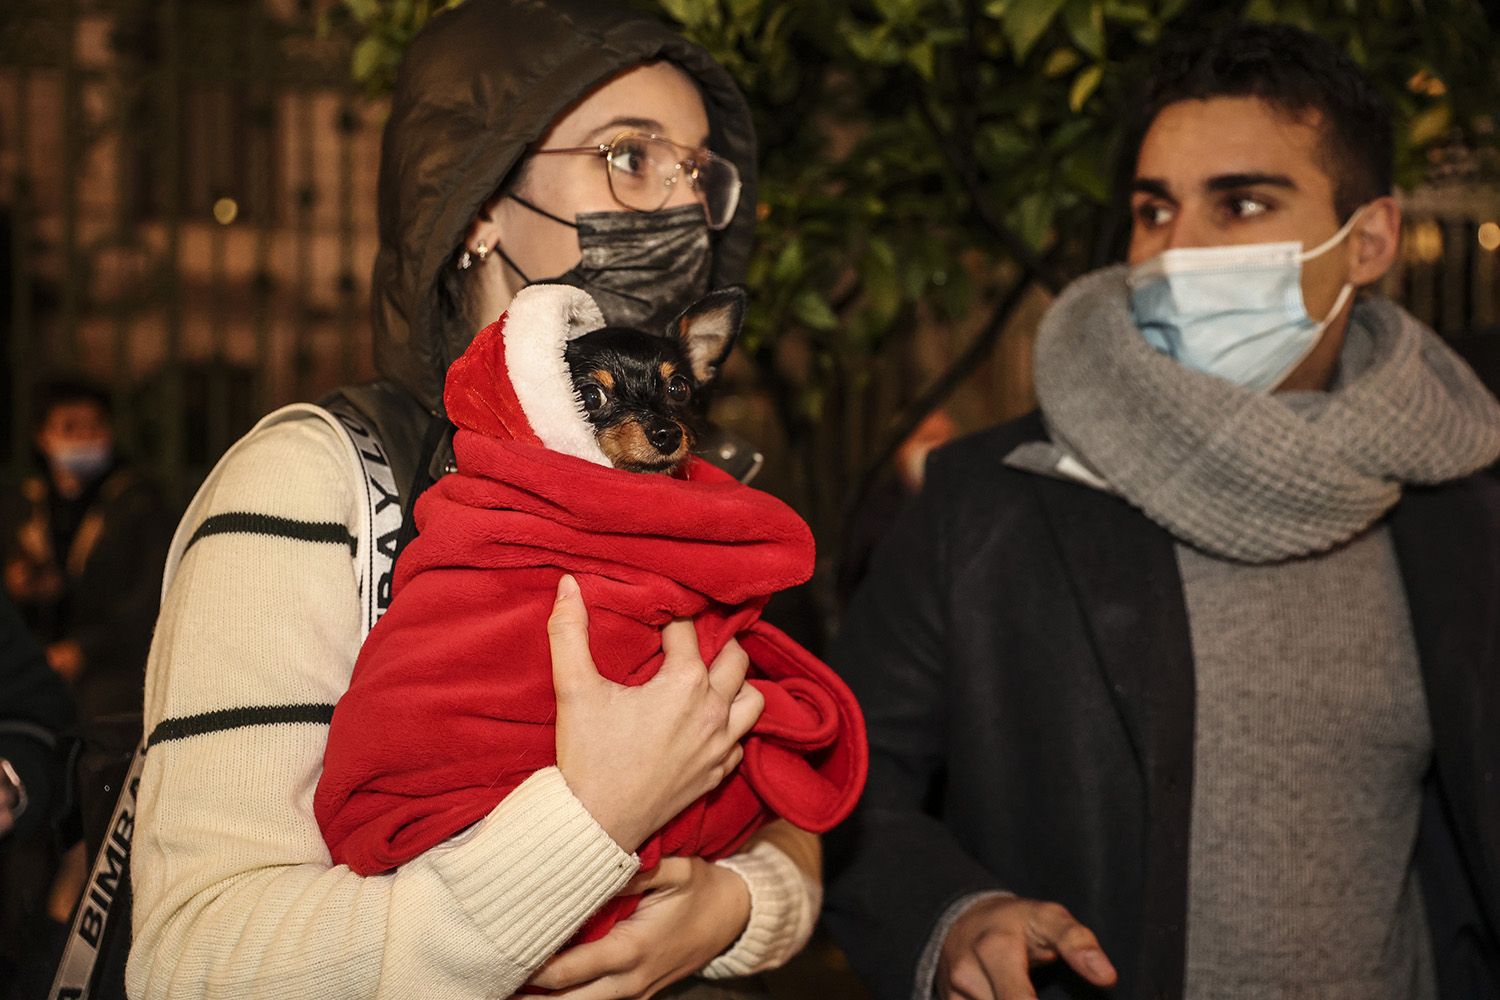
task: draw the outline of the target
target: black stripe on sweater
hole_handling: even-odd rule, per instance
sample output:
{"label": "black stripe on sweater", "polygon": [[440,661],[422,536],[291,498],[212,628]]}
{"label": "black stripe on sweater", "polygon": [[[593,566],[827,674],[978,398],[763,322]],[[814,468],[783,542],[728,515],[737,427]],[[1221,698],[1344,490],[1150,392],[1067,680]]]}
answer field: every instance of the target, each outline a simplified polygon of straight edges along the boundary
{"label": "black stripe on sweater", "polygon": [[184,552],[203,538],[214,535],[235,533],[264,535],[320,543],[334,543],[348,545],[351,555],[357,551],[357,542],[344,525],[336,522],[311,522],[253,512],[228,512],[210,516],[202,522],[188,542]]}
{"label": "black stripe on sweater", "polygon": [[213,711],[196,715],[165,719],[156,726],[148,741],[148,748],[162,742],[251,726],[299,724],[329,724],[333,718],[334,704],[305,704],[253,706]]}

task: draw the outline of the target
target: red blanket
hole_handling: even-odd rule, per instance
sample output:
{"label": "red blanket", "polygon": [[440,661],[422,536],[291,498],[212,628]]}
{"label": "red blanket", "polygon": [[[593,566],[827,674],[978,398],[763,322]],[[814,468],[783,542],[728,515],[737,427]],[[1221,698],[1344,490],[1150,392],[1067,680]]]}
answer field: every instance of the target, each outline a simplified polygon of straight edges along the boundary
{"label": "red blanket", "polygon": [[[366,875],[390,870],[476,822],[535,770],[554,764],[554,704],[546,626],[559,578],[566,571],[577,578],[590,615],[590,643],[600,674],[623,684],[641,684],[653,676],[661,663],[660,628],[674,617],[694,617],[705,663],[735,636],[751,658],[751,679],[766,697],[766,709],[744,746],[743,764],[720,787],[684,811],[639,850],[644,867],[665,855],[726,856],[776,815],[810,831],[823,832],[847,816],[863,786],[867,760],[863,722],[852,696],[831,670],[758,616],[769,594],[808,578],[814,546],[807,526],[785,504],[694,459],[679,478],[623,472],[543,448],[516,419],[497,325],[485,331],[450,373],[445,401],[455,425],[458,472],[442,478],[415,506],[419,534],[397,561],[394,601],[361,650],[350,689],[336,707],[315,812],[335,861]],[[620,898],[595,915],[580,939],[594,939],[634,909],[635,898]]]}

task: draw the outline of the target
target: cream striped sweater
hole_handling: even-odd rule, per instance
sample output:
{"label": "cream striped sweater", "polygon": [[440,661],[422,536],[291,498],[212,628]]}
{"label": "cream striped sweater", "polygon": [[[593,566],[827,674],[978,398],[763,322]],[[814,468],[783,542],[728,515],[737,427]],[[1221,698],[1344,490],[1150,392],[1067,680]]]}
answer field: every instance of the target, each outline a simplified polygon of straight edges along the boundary
{"label": "cream striped sweater", "polygon": [[[195,514],[201,518],[163,604],[148,669],[144,722],[151,741],[141,787],[133,858],[134,940],[126,979],[131,998],[506,997],[515,991],[638,867],[587,814],[554,767],[535,774],[479,824],[388,875],[364,878],[332,865],[311,808],[332,707],[347,687],[362,635],[351,551],[358,522],[344,441],[314,417],[259,429],[211,474]],[[751,923],[733,947],[703,971],[710,978],[740,975],[782,963],[806,942],[821,900],[815,839],[777,823],[725,864],[751,887]]]}

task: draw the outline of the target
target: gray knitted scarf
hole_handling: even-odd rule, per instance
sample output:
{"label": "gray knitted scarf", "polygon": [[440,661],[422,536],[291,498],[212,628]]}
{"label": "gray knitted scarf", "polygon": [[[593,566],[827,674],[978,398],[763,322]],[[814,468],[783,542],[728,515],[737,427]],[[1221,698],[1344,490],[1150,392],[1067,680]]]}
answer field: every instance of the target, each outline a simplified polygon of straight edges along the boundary
{"label": "gray knitted scarf", "polygon": [[1149,347],[1131,320],[1123,265],[1088,274],[1068,288],[1046,314],[1038,334],[1035,355],[1036,388],[1043,414],[1056,446],[1082,463],[1112,489],[1178,538],[1217,556],[1261,564],[1325,551],[1356,536],[1396,504],[1403,484],[1436,484],[1485,468],[1500,456],[1500,407],[1467,366],[1432,333],[1395,305],[1381,298],[1361,299],[1353,309],[1336,386],[1314,407],[1294,406],[1289,398],[1251,392],[1181,365]]}

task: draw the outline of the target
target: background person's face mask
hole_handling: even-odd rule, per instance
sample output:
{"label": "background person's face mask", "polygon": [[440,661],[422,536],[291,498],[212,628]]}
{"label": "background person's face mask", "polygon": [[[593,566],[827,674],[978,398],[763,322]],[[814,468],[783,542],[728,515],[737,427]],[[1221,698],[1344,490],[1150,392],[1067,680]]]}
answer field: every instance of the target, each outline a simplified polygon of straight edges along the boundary
{"label": "background person's face mask", "polygon": [[108,469],[113,460],[113,454],[110,445],[104,442],[69,442],[52,446],[46,454],[48,460],[66,473],[84,481],[91,481]]}
{"label": "background person's face mask", "polygon": [[512,195],[513,200],[538,213],[577,230],[581,256],[579,262],[561,275],[539,282],[532,281],[498,246],[503,259],[527,283],[562,283],[580,288],[592,295],[609,325],[633,327],[664,335],[670,322],[709,291],[711,256],[709,231],[702,206],[696,203],[652,212],[618,211],[580,213],[575,221],[566,220]]}
{"label": "background person's face mask", "polygon": [[1347,237],[1364,208],[1360,208],[1330,239],[1305,253],[1300,241],[1170,249],[1132,268],[1128,279],[1133,320],[1151,346],[1190,368],[1216,376],[1258,393],[1272,390],[1310,354],[1333,318],[1338,315],[1355,291],[1347,280],[1330,310],[1320,322],[1308,316],[1302,293],[1302,263],[1327,253]]}

